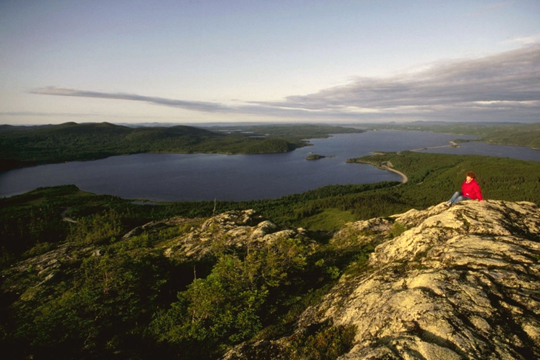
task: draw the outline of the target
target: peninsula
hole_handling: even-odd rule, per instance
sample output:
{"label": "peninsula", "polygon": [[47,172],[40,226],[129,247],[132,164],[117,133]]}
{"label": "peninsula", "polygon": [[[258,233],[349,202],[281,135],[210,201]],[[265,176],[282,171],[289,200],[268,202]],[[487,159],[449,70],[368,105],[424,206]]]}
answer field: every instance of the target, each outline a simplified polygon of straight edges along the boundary
{"label": "peninsula", "polygon": [[220,127],[202,128],[187,126],[155,127],[130,127],[104,123],[67,123],[59,125],[35,126],[31,127],[0,125],[0,172],[20,167],[59,162],[101,159],[111,156],[144,153],[201,153],[246,154],[281,153],[290,151],[309,144],[308,139],[317,138],[324,138],[336,133],[357,133],[363,130],[345,127],[322,125],[275,125],[240,127]]}

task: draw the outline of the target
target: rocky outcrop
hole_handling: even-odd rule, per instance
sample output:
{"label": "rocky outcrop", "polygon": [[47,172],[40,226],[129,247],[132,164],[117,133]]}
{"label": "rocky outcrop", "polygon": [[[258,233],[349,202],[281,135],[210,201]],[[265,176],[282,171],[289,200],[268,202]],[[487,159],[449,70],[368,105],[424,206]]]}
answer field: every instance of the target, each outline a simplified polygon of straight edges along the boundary
{"label": "rocky outcrop", "polygon": [[306,231],[300,228],[283,230],[269,220],[265,220],[253,210],[240,210],[236,211],[231,211],[217,215],[207,220],[199,227],[194,229],[188,233],[172,240],[164,244],[164,252],[165,256],[182,260],[190,259],[193,260],[200,260],[221,249],[243,249],[260,244],[272,242],[280,238],[289,238],[306,237]]}
{"label": "rocky outcrop", "polygon": [[[349,223],[329,239],[334,250],[370,246],[374,247],[367,264],[346,272],[319,303],[306,309],[298,319],[288,336],[277,338],[257,338],[256,342],[241,344],[225,354],[224,359],[289,359],[295,352],[294,342],[318,328],[356,329],[352,345],[340,359],[540,359],[540,209],[536,204],[525,202],[485,201],[464,201],[448,209],[442,204],[423,210],[411,210],[403,214]],[[249,250],[283,238],[300,238],[315,245],[304,229],[282,229],[251,210],[226,212],[206,220],[175,218],[147,224],[125,235],[124,240],[130,241],[139,234],[176,234],[157,241],[155,250],[172,259],[195,261],[211,258],[220,251]],[[103,256],[101,246],[64,243],[52,250],[19,262],[2,271],[0,285],[3,292],[23,302],[40,302],[53,294],[48,291],[49,283],[72,280],[84,259]]]}
{"label": "rocky outcrop", "polygon": [[40,298],[43,302],[50,295],[47,290],[49,283],[54,282],[61,281],[71,277],[76,269],[84,259],[90,256],[101,256],[101,250],[91,246],[79,247],[65,243],[54,249],[18,262],[0,272],[0,293],[9,294],[14,300],[18,298],[23,301]]}
{"label": "rocky outcrop", "polygon": [[[159,221],[154,221],[135,228],[124,235],[121,241],[127,241],[143,234],[150,236],[165,232],[165,237],[169,236],[166,230],[172,230],[172,234],[177,232],[181,234],[165,240],[158,241],[156,246],[158,251],[163,253],[167,257],[181,261],[187,260],[191,261],[212,260],[213,256],[220,251],[247,251],[247,249],[270,243],[280,238],[302,238],[310,242],[315,242],[307,237],[307,232],[303,229],[282,229],[270,221],[264,219],[253,210],[240,210],[226,212],[207,219],[193,219],[177,217]],[[18,262],[0,272],[0,292],[12,294],[13,298],[22,300],[39,299],[44,299],[48,293],[47,287],[49,282],[60,281],[73,278],[84,260],[89,257],[99,257],[103,255],[105,245],[63,243],[54,249]]]}
{"label": "rocky outcrop", "polygon": [[[371,238],[379,243],[370,257],[368,268],[361,274],[343,277],[318,305],[307,309],[297,323],[296,333],[301,333],[318,324],[330,323],[336,326],[355,325],[356,333],[352,349],[340,359],[530,359],[540,358],[540,209],[534,203],[497,201],[479,202],[468,201],[447,209],[443,204],[421,211],[414,210],[386,219],[375,219],[350,224],[335,236],[345,238],[366,242]],[[249,346],[244,344],[226,354],[227,359],[249,359],[261,342]],[[289,338],[273,339],[272,344],[281,344],[269,358],[279,358]],[[394,238],[386,240],[395,223],[407,230]]]}
{"label": "rocky outcrop", "polygon": [[123,240],[138,236],[144,233],[154,233],[168,228],[175,227],[183,225],[193,225],[194,228],[202,219],[196,218],[173,217],[173,218],[157,221],[153,221],[140,226],[133,229],[127,233],[122,237]]}

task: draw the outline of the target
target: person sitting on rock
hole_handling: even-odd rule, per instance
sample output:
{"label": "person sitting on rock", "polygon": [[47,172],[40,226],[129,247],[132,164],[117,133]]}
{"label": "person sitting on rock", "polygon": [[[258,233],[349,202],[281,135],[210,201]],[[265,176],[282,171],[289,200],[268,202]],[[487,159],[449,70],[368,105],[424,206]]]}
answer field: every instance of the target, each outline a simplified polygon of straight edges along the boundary
{"label": "person sitting on rock", "polygon": [[480,187],[476,181],[476,175],[473,171],[466,173],[466,181],[462,184],[462,188],[461,192],[457,192],[452,196],[450,200],[444,204],[448,207],[457,203],[464,200],[477,200],[482,201],[483,199]]}

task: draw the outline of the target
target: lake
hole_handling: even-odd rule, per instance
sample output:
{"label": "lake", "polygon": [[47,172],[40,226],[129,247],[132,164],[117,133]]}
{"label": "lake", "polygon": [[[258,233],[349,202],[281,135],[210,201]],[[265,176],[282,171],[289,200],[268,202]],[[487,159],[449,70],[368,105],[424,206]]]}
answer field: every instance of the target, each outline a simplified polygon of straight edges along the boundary
{"label": "lake", "polygon": [[[354,134],[338,134],[326,139],[310,139],[313,145],[282,154],[246,155],[184,154],[143,154],[110,157],[102,160],[45,165],[14,170],[0,174],[0,197],[14,196],[40,187],[75,184],[82,190],[98,194],[107,194],[129,199],[145,199],[157,201],[242,200],[269,199],[306,191],[327,185],[342,184],[358,184],[385,181],[401,181],[399,175],[364,164],[346,164],[346,159],[368,155],[374,151],[399,151],[445,145],[451,140],[462,136],[426,132],[381,130]],[[540,161],[540,151],[522,147],[491,145],[476,142],[462,143],[460,148],[439,148],[426,151],[433,152],[488,155],[528,160]],[[311,153],[333,157],[312,161],[304,160]]]}

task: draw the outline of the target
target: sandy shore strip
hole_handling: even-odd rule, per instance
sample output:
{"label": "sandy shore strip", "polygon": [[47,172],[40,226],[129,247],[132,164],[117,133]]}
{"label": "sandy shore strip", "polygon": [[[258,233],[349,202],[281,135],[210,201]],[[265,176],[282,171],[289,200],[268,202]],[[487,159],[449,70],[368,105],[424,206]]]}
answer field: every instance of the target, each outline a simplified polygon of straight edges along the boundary
{"label": "sandy shore strip", "polygon": [[454,141],[449,141],[450,145],[444,145],[428,147],[421,148],[409,150],[409,151],[416,152],[432,149],[441,148],[450,148],[455,147],[453,148],[458,148],[461,146]]}
{"label": "sandy shore strip", "polygon": [[[360,160],[361,159],[348,159],[347,162],[354,163],[358,163],[365,164],[377,167],[377,168],[395,173],[401,176],[401,184],[404,184],[408,182],[408,176],[403,173],[399,171],[394,169],[392,164],[389,162],[384,162],[381,164],[377,164],[372,162]],[[380,155],[380,153],[373,152],[374,155]]]}
{"label": "sandy shore strip", "polygon": [[401,183],[404,184],[408,182],[408,178],[405,174],[386,165],[382,165],[380,168],[385,170],[393,172],[401,176],[402,178]]}

